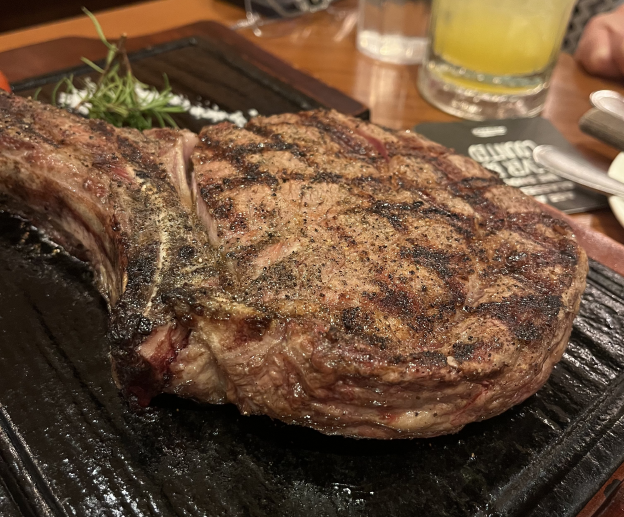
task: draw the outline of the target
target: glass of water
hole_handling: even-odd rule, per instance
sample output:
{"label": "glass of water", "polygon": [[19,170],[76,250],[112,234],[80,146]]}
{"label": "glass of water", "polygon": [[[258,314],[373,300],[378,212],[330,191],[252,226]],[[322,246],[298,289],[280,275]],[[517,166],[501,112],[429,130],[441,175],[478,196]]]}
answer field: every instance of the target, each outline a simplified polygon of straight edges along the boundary
{"label": "glass of water", "polygon": [[421,63],[424,56],[427,44],[427,26],[430,12],[431,0],[359,0],[357,42],[358,50],[369,56],[382,61],[400,64],[410,64]]}
{"label": "glass of water", "polygon": [[536,116],[543,110],[550,79],[575,0],[433,0],[429,37],[430,45],[419,74],[418,86],[421,93],[430,103],[449,113],[468,119],[478,120]]}

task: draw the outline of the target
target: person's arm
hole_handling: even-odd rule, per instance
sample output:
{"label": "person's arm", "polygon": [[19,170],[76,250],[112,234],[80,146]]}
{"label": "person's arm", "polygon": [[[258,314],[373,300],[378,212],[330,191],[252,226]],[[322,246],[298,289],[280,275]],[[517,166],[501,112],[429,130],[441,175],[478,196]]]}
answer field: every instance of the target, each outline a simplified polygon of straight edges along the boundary
{"label": "person's arm", "polygon": [[590,74],[608,78],[617,79],[624,78],[624,4],[608,13],[598,15],[591,19],[585,28],[578,45],[574,56],[577,62]]}

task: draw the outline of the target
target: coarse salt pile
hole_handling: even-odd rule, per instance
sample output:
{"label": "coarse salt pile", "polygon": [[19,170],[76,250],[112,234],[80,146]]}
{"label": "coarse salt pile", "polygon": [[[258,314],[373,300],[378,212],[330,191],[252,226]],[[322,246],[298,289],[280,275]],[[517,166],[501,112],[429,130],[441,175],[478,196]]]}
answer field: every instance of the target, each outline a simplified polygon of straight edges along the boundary
{"label": "coarse salt pile", "polygon": [[199,120],[207,120],[212,123],[216,123],[224,121],[228,121],[242,128],[249,119],[258,115],[258,111],[254,109],[250,109],[247,113],[248,117],[246,117],[241,110],[230,113],[224,110],[220,109],[218,105],[214,104],[212,106],[192,105],[188,99],[179,95],[173,95],[169,103],[174,106],[182,106],[190,115]]}
{"label": "coarse salt pile", "polygon": [[[211,106],[204,106],[197,104],[193,105],[188,98],[175,94],[171,96],[169,104],[173,106],[180,106],[194,118],[198,120],[206,120],[212,123],[216,123],[224,121],[228,121],[242,128],[249,119],[254,117],[259,114],[257,110],[251,109],[247,111],[246,117],[241,110],[230,113],[221,109],[215,103]],[[92,104],[82,101],[93,92],[96,86],[92,81],[87,80],[84,89],[74,89],[69,92],[61,92],[58,96],[58,104],[63,107],[75,109],[81,115],[87,116]],[[151,102],[158,92],[137,86],[135,89],[136,94],[140,101],[147,103]]]}

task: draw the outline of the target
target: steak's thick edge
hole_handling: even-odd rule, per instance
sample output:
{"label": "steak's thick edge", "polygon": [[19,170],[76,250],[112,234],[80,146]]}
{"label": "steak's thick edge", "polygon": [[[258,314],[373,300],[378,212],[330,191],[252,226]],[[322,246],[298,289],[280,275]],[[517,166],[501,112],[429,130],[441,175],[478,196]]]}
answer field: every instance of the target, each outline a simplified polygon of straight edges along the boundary
{"label": "steak's thick edge", "polygon": [[233,402],[245,413],[260,413],[334,434],[384,438],[431,436],[457,431],[468,422],[493,416],[528,397],[542,385],[564,350],[584,286],[588,261],[565,223],[545,213],[538,203],[509,187],[472,161],[414,134],[388,131],[336,113],[320,111],[255,119],[243,130],[224,123],[204,130],[188,164],[194,134],[158,129],[144,134],[86,120],[26,99],[0,94],[0,191],[12,208],[27,216],[71,252],[93,264],[101,291],[111,305],[111,330],[114,373],[125,394],[145,403],[162,390],[214,403]]}
{"label": "steak's thick edge", "polygon": [[[209,289],[218,284],[214,252],[202,236],[202,228],[194,223],[180,202],[176,180],[181,175],[186,178],[185,152],[187,157],[197,137],[189,132],[162,131],[151,138],[137,131],[115,128],[101,121],[88,120],[31,100],[0,93],[0,192],[11,209],[27,217],[73,254],[90,262],[95,271],[99,288],[111,308],[110,330],[115,378],[126,394],[145,404],[163,388],[172,350],[183,348],[190,330],[182,325],[166,300],[186,286]],[[139,351],[151,349],[150,361]]]}
{"label": "steak's thick edge", "polygon": [[[318,111],[253,119],[243,130],[227,123],[203,129],[193,156],[197,212],[235,281],[228,292],[265,315],[248,325],[204,322],[200,332],[210,337],[210,363],[219,365],[228,380],[227,398],[247,413],[263,413],[331,433],[375,437],[430,436],[459,430],[466,423],[498,414],[538,390],[564,351],[585,283],[588,260],[565,223],[545,213],[540,205],[474,162],[415,134],[390,131],[334,112]],[[190,380],[185,367],[203,368],[195,346],[190,346],[172,365],[171,391],[201,397],[202,383]]]}

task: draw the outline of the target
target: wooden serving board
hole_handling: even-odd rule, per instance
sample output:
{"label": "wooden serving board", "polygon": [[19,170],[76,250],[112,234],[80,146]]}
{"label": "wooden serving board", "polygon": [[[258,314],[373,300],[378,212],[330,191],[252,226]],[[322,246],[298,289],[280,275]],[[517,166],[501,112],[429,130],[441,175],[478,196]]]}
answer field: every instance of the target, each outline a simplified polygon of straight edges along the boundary
{"label": "wooden serving board", "polygon": [[[111,381],[107,351],[105,306],[92,284],[89,268],[62,253],[57,253],[26,223],[0,212],[0,516],[94,515],[157,516],[217,515],[326,516],[498,515],[574,516],[624,460],[624,416],[624,277],[622,247],[605,237],[576,225],[576,230],[589,253],[610,267],[592,261],[587,290],[565,355],[542,390],[522,404],[493,419],[469,425],[457,435],[427,440],[380,442],[331,437],[261,417],[242,417],[233,406],[206,406],[162,395],[142,414],[130,411]],[[229,110],[255,108],[263,114],[325,106],[366,118],[366,106],[284,63],[217,23],[204,22],[127,42],[138,78],[157,84],[165,70],[176,92],[209,100]],[[0,66],[23,95],[42,85],[44,98],[64,70],[85,73],[85,67],[75,68],[81,57],[102,58],[101,42],[80,38],[67,38],[0,54]]]}
{"label": "wooden serving board", "polygon": [[[316,101],[321,106],[336,109],[347,114],[368,118],[368,108],[345,94],[290,66],[278,58],[266,52],[226,27],[216,22],[205,21],[179,28],[129,40],[126,45],[128,52],[141,51],[145,54],[149,54],[151,48],[159,44],[199,37],[209,42],[229,56],[235,56],[241,66],[249,73],[255,73],[257,77],[273,78]],[[24,84],[19,84],[24,80],[49,74],[54,76],[65,69],[72,69],[81,63],[81,57],[97,60],[104,57],[105,50],[99,40],[69,37],[0,53],[0,69],[5,73],[12,83],[20,89],[24,89]],[[186,71],[192,75],[196,85],[201,81],[216,80],[209,70],[194,69]],[[183,69],[184,63],[179,63],[179,69]]]}

